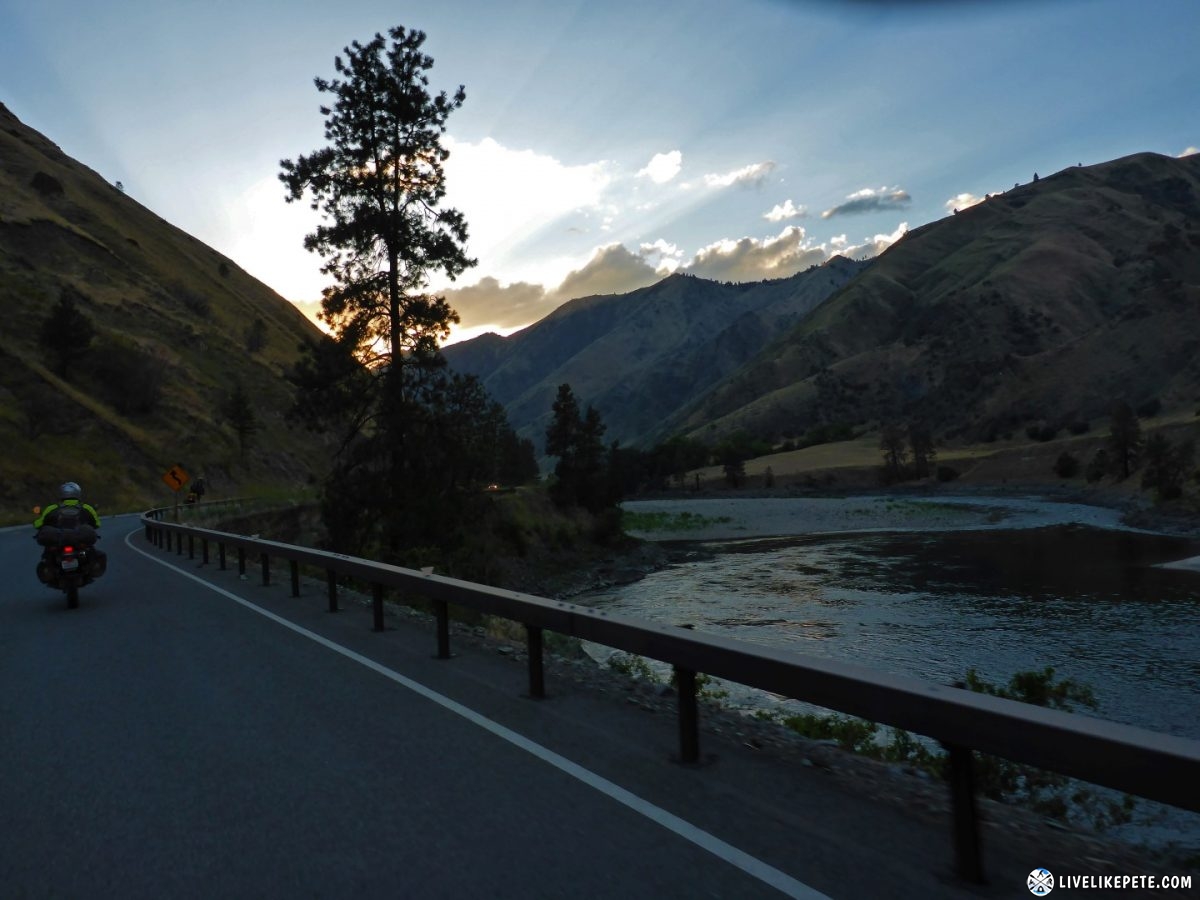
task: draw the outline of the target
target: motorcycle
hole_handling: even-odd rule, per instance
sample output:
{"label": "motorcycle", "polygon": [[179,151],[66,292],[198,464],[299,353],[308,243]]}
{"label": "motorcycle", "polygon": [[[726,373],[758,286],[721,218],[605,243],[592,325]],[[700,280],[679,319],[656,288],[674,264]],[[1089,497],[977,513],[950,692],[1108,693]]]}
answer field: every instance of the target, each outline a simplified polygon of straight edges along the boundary
{"label": "motorcycle", "polygon": [[63,543],[57,546],[48,546],[38,566],[38,578],[50,587],[66,592],[68,608],[77,608],[79,604],[79,588],[94,581],[94,560],[90,548],[72,543]]}
{"label": "motorcycle", "polygon": [[96,549],[94,545],[100,537],[90,525],[81,524],[69,517],[58,525],[43,525],[33,537],[44,548],[42,557],[37,566],[37,575],[40,581],[49,587],[61,590],[66,594],[68,608],[73,609],[79,607],[79,589],[104,574],[106,567],[106,555]]}

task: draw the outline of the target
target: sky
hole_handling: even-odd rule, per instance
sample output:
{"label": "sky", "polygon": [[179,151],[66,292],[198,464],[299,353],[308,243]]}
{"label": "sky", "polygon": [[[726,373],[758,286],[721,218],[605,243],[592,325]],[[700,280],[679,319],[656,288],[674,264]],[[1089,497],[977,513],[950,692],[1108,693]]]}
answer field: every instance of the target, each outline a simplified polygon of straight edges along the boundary
{"label": "sky", "polygon": [[286,204],[279,163],[325,145],[314,76],[334,77],[333,60],[345,46],[397,25],[426,32],[433,91],[465,87],[467,102],[448,119],[447,205],[463,212],[471,235],[466,251],[479,262],[453,282],[434,280],[463,318],[453,339],[524,327],[573,297],[634,290],[678,271],[729,282],[785,277],[838,254],[862,258],[880,253],[907,231],[1040,174],[1144,151],[1180,156],[1200,148],[1200,3],[1195,0],[640,0],[441,0],[434,2],[231,0],[0,0],[0,100],[19,118],[165,219],[207,243],[311,314],[328,280],[302,240],[318,221],[306,203]]}

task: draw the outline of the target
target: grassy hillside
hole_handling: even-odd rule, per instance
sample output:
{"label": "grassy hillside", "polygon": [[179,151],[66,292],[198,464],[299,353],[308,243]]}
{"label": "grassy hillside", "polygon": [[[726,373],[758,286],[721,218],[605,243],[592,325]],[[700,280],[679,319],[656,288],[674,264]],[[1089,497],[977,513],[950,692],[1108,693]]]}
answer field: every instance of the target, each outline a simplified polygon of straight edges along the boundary
{"label": "grassy hillside", "polygon": [[740,428],[771,439],[833,421],[871,427],[888,418],[925,419],[943,437],[969,442],[990,438],[1039,422],[1058,427],[1107,415],[1115,399],[1138,405],[1156,398],[1169,410],[1195,409],[1200,389],[1200,155],[1181,159],[1140,154],[1096,166],[1074,167],[995,196],[974,207],[911,232],[794,329],[669,425],[709,441]]}
{"label": "grassy hillside", "polygon": [[[0,104],[0,313],[0,437],[6,452],[0,459],[0,519],[24,520],[28,508],[64,479],[80,480],[93,500],[113,512],[169,497],[160,475],[177,463],[193,475],[203,473],[218,492],[231,493],[247,484],[301,485],[322,468],[325,450],[313,436],[289,429],[282,416],[292,397],[284,374],[298,357],[300,344],[318,336],[315,327],[290,304],[220,254],[166,222],[23,124]],[[62,295],[69,294],[96,328],[95,341],[63,374],[57,372],[53,353],[38,340],[42,324]],[[244,456],[224,408],[237,382],[249,395],[260,428]]]}

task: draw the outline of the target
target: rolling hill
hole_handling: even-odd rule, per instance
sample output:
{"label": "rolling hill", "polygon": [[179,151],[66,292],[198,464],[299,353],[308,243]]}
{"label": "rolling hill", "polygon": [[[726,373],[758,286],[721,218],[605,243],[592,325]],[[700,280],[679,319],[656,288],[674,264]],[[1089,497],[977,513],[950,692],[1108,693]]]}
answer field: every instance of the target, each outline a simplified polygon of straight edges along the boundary
{"label": "rolling hill", "polygon": [[775,337],[788,330],[868,265],[839,257],[787,279],[742,284],[720,283],[677,273],[649,287],[626,294],[585,297],[568,302],[538,322],[505,338],[491,333],[444,349],[445,356],[455,370],[479,376],[491,395],[507,409],[511,425],[541,448],[558,385],[569,382],[581,403],[595,405],[607,426],[606,440],[632,444],[654,434],[663,421],[741,367]]}
{"label": "rolling hill", "polygon": [[[0,344],[0,505],[6,519],[18,520],[63,479],[82,481],[90,499],[113,512],[169,497],[160,475],[179,462],[192,476],[203,472],[218,492],[230,493],[243,483],[300,485],[319,471],[326,452],[319,438],[288,428],[283,417],[293,394],[283,375],[299,355],[300,344],[318,337],[317,328],[289,303],[208,246],[172,226],[27,126],[0,104]],[[67,354],[73,361],[63,370],[55,363],[56,351],[78,339],[69,333],[49,347],[38,336],[51,310],[66,295],[94,325],[95,340]],[[259,428],[244,456],[228,413],[228,399],[240,383],[250,401]]]}
{"label": "rolling hill", "polygon": [[1195,410],[1200,394],[1200,155],[1179,158],[1143,153],[1088,167],[1074,167],[991,197],[977,205],[910,232],[782,338],[771,343],[748,364],[665,422],[660,433],[683,432],[710,441],[740,429],[768,439],[802,433],[813,425],[842,422],[870,428],[887,421],[925,420],[942,440],[983,441],[1034,425],[1053,429],[1108,416],[1114,401],[1159,404],[1165,410]]}

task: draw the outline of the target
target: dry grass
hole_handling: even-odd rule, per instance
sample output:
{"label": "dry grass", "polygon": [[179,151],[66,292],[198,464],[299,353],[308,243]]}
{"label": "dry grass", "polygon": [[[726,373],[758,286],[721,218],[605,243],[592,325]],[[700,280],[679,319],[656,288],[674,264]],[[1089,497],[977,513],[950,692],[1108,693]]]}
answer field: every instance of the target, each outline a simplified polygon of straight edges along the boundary
{"label": "dry grass", "polygon": [[[107,509],[135,508],[162,497],[161,473],[178,462],[194,475],[203,472],[229,492],[246,483],[296,488],[323,469],[326,437],[289,429],[283,415],[294,396],[284,374],[299,357],[298,346],[319,334],[300,312],[225,257],[167,223],[0,109],[0,297],[6,320],[0,338],[0,445],[0,520],[24,520],[25,510],[66,477],[87,482]],[[163,395],[153,412],[125,415],[113,408],[81,369],[65,380],[49,370],[36,336],[49,308],[68,289],[81,294],[80,307],[99,330],[94,352],[115,340],[134,345],[158,361]],[[260,426],[254,447],[243,459],[221,409],[236,379],[250,389]],[[256,354],[246,350],[246,332],[257,317],[266,324],[266,345]],[[61,194],[32,187],[38,172],[62,185]]]}

